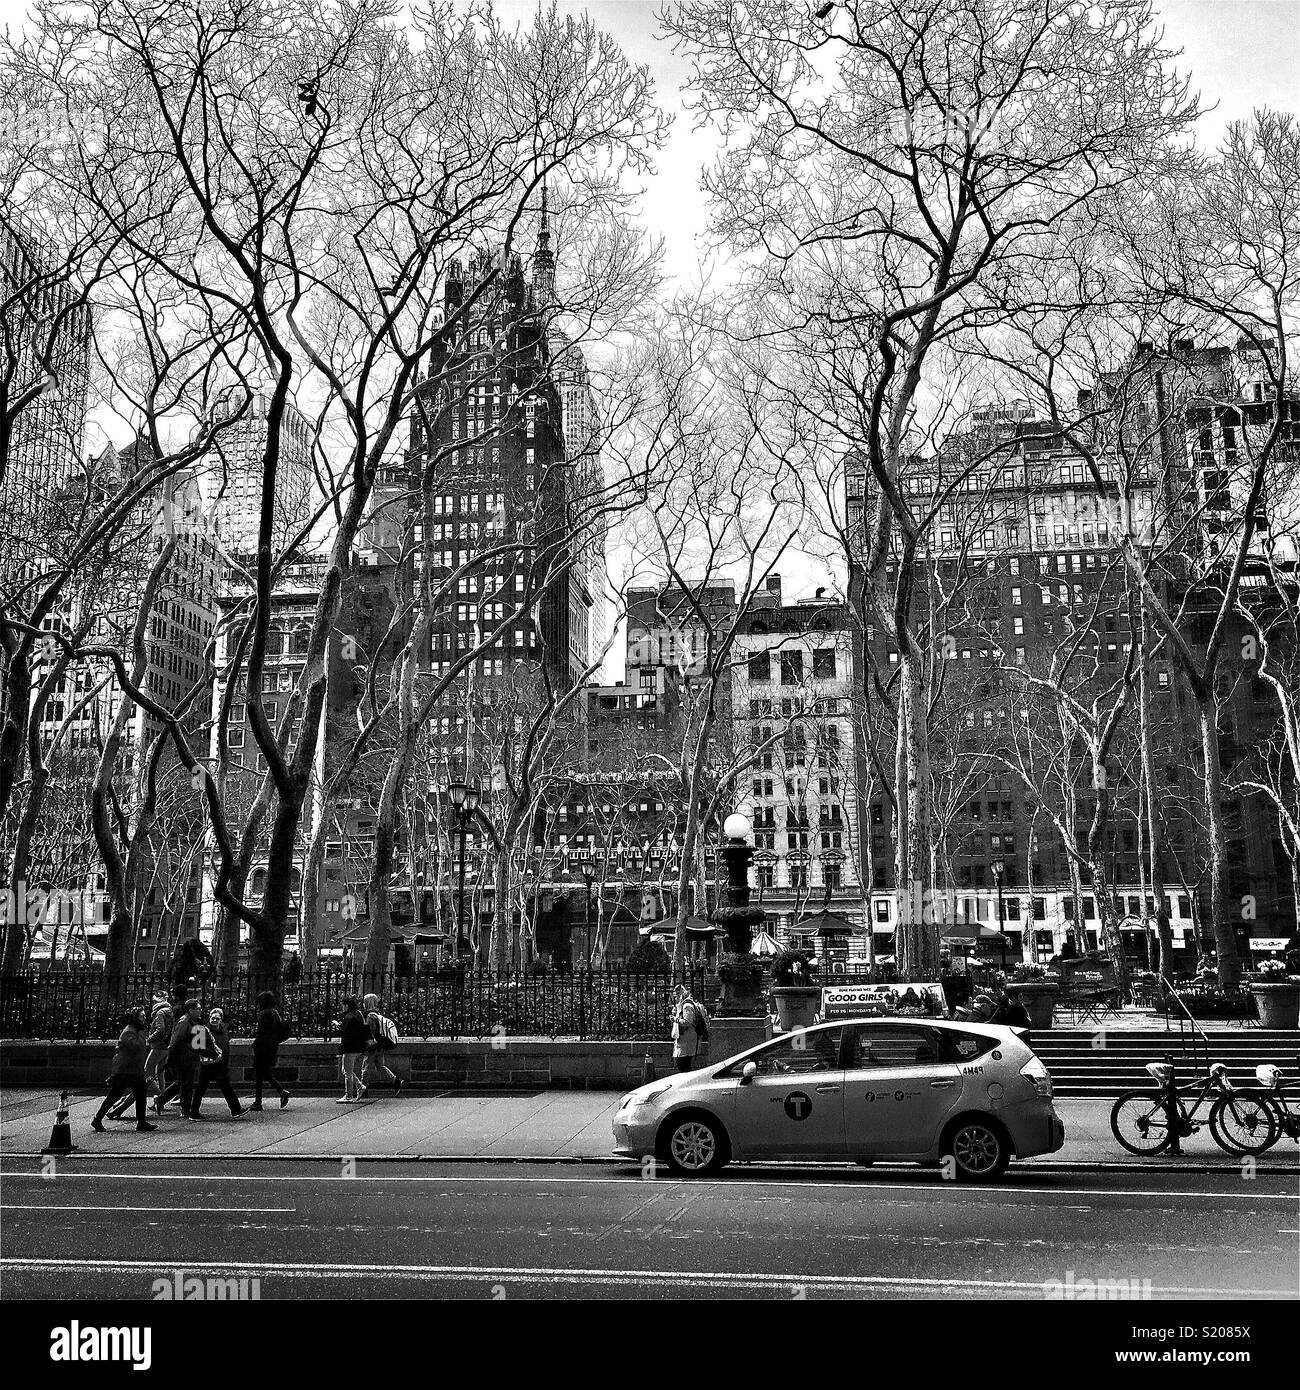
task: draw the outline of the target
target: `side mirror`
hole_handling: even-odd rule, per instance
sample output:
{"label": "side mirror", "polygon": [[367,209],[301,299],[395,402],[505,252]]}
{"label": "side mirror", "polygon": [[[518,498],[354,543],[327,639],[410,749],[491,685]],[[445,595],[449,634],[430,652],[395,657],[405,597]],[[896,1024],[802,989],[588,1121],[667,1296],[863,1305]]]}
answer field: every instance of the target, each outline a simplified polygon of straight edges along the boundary
{"label": "side mirror", "polygon": [[746,1084],[751,1081],[757,1073],[757,1065],[753,1060],[746,1062],[742,1070],[740,1080],[742,1084]]}

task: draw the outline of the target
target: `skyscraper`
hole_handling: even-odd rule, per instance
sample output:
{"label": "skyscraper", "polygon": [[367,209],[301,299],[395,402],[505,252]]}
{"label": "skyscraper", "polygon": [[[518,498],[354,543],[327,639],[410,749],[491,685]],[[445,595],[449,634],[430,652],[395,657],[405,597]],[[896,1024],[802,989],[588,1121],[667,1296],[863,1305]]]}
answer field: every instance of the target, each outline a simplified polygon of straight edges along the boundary
{"label": "skyscraper", "polygon": [[[216,432],[208,477],[208,495],[213,499],[215,527],[222,548],[229,556],[249,558],[257,553],[263,490],[263,456],[266,442],[268,401],[264,393],[254,393],[242,418]],[[311,429],[305,417],[292,404],[286,406],[280,427],[280,449],[277,467],[273,548],[276,555],[295,546],[299,535],[311,516],[313,488]],[[238,409],[238,400],[228,392],[215,407],[218,419],[227,418]]]}

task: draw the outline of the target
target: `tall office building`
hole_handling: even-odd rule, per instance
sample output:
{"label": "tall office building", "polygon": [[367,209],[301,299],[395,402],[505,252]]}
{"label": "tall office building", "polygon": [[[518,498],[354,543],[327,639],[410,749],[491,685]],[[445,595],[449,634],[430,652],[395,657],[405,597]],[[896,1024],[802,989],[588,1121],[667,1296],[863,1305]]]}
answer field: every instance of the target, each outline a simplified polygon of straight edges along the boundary
{"label": "tall office building", "polygon": [[[1068,930],[1082,947],[1098,945],[1101,919],[1086,869],[1080,869],[1045,806],[1073,807],[1076,843],[1082,845],[1097,799],[1086,754],[1069,749],[1057,785],[1030,787],[1001,754],[1012,753],[1035,698],[1007,672],[1020,667],[1041,676],[1070,652],[1069,678],[1079,690],[1101,694],[1120,678],[1132,641],[1127,573],[1117,527],[1122,505],[1142,547],[1161,539],[1149,579],[1168,607],[1181,612],[1193,650],[1205,640],[1217,599],[1194,575],[1205,570],[1207,549],[1240,523],[1249,420],[1269,406],[1254,397],[1247,362],[1229,349],[1176,340],[1165,353],[1141,343],[1127,368],[1079,395],[1080,414],[1097,414],[1095,449],[1103,486],[1060,430],[1019,403],[982,408],[933,458],[909,460],[902,485],[921,508],[938,504],[927,547],[918,561],[920,602],[933,601],[931,634],[944,656],[943,699],[932,720],[933,814],[956,918],[996,925],[1000,914],[1014,953],[1029,943],[1040,956],[1059,949]],[[1191,958],[1210,931],[1196,706],[1166,645],[1148,658],[1155,767],[1174,944]],[[1272,815],[1262,798],[1233,793],[1224,807],[1229,829],[1230,897],[1251,898],[1257,917],[1239,925],[1239,948],[1244,955],[1252,935],[1285,936],[1293,920],[1292,889]],[[1146,924],[1151,915],[1132,728],[1126,723],[1107,763],[1111,807],[1104,850],[1129,956],[1145,962]],[[878,786],[862,797],[862,852],[869,857],[877,929],[893,925],[893,817],[889,799]],[[1245,751],[1268,742],[1268,701],[1261,682],[1235,680],[1223,696],[1219,744],[1225,774]],[[871,665],[887,685],[899,654],[868,616],[858,647],[859,687],[867,690]],[[848,527],[859,535],[874,483],[861,461],[847,476]],[[883,766],[892,756],[892,726],[879,722]],[[1034,765],[1041,782],[1052,768]]]}
{"label": "tall office building", "polygon": [[19,234],[7,220],[0,222],[0,297],[5,359],[0,365],[0,409],[13,422],[7,450],[0,465],[0,600],[21,568],[50,552],[50,542],[57,530],[59,499],[80,472],[87,398],[90,313],[55,267],[42,259],[37,238]]}
{"label": "tall office building", "polygon": [[[212,500],[216,532],[223,550],[230,556],[248,558],[256,555],[263,495],[263,458],[268,427],[266,394],[254,393],[240,419],[216,432],[212,458],[208,464],[207,491]],[[273,548],[275,557],[300,543],[298,537],[311,518],[314,489],[311,428],[303,414],[290,404],[285,408],[280,427],[280,449],[276,473]],[[239,407],[229,392],[216,404],[216,418],[229,418]]]}

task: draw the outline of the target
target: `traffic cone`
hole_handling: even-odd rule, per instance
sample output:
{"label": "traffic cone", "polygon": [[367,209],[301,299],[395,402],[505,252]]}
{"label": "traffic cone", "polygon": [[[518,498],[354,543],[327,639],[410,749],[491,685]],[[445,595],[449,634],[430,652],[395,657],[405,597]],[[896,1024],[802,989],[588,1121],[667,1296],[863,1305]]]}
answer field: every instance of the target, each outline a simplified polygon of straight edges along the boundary
{"label": "traffic cone", "polygon": [[647,1052],[644,1057],[642,1069],[642,1085],[653,1082],[656,1078],[654,1061],[651,1054]]}
{"label": "traffic cone", "polygon": [[62,1091],[60,1101],[48,1146],[42,1149],[41,1153],[60,1155],[75,1151],[78,1147],[72,1143],[69,1119],[68,1092]]}

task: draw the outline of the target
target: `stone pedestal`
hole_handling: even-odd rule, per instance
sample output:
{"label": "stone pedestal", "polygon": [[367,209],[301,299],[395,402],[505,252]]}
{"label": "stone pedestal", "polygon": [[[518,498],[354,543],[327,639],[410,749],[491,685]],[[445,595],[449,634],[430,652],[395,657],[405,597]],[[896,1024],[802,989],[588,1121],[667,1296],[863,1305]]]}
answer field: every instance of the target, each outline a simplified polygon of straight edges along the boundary
{"label": "stone pedestal", "polygon": [[711,1018],[709,1028],[710,1033],[708,1059],[710,1065],[715,1065],[736,1054],[769,1040],[772,1036],[770,1019],[766,1016],[729,1016]]}

